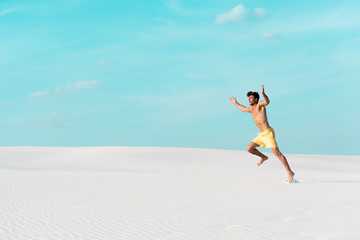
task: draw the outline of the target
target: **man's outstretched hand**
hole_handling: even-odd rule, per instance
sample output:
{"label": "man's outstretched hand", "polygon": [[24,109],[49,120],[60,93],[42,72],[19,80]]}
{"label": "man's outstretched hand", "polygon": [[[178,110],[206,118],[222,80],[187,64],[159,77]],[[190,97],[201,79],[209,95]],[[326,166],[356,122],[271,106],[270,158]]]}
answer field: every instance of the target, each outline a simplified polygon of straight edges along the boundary
{"label": "man's outstretched hand", "polygon": [[264,89],[264,85],[262,85],[262,91],[261,91],[263,95],[265,93]]}
{"label": "man's outstretched hand", "polygon": [[236,99],[236,97],[230,97],[230,102],[234,104],[237,102]]}

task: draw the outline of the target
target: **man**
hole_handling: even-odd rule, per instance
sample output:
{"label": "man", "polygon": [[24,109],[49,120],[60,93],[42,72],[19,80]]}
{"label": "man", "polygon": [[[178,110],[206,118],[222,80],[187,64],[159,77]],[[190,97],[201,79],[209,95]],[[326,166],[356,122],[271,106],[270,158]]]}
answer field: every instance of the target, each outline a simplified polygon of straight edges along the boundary
{"label": "man", "polygon": [[251,107],[247,108],[244,106],[238,103],[234,97],[230,97],[230,102],[237,106],[241,111],[251,113],[256,125],[260,130],[260,132],[256,138],[248,145],[247,150],[250,153],[258,156],[262,159],[256,164],[259,166],[269,158],[257,150],[256,147],[264,147],[271,148],[276,157],[278,157],[284,166],[287,172],[288,176],[288,181],[290,184],[293,180],[295,173],[291,170],[286,158],[279,150],[278,146],[275,139],[275,132],[270,126],[267,119],[266,110],[265,106],[267,106],[270,102],[270,101],[264,90],[264,86],[262,84],[262,94],[265,100],[259,102],[259,94],[256,92],[248,92],[247,95]]}

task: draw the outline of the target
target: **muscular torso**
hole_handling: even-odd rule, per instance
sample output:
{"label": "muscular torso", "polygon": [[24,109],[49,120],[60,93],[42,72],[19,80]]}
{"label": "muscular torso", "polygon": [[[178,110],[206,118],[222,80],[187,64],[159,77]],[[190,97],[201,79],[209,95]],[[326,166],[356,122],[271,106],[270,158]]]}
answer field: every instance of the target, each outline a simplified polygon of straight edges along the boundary
{"label": "muscular torso", "polygon": [[259,106],[259,104],[256,104],[250,108],[250,112],[254,120],[256,125],[260,130],[261,132],[270,127],[268,121],[266,112],[266,108],[263,106]]}

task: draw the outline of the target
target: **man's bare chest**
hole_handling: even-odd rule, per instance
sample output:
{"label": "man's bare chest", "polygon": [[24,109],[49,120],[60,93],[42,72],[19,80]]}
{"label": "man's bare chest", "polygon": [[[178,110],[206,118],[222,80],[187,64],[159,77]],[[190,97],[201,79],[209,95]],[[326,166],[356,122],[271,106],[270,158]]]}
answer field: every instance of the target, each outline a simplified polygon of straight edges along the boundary
{"label": "man's bare chest", "polygon": [[255,119],[262,119],[266,116],[266,112],[265,112],[264,108],[255,107],[251,109],[250,112],[253,118],[253,119],[257,120]]}

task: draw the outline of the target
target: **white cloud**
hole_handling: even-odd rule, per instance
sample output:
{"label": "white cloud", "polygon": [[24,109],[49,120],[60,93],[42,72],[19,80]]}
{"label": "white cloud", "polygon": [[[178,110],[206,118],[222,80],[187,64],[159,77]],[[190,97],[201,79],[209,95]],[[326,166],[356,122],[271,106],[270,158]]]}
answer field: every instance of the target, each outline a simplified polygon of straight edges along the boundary
{"label": "white cloud", "polygon": [[37,91],[30,94],[29,96],[31,99],[47,97],[49,100],[53,100],[59,97],[68,93],[72,93],[80,91],[93,89],[99,86],[100,85],[100,81],[96,80],[91,80],[93,81],[79,81],[72,84],[70,84],[64,87],[60,86],[56,87],[53,91]]}
{"label": "white cloud", "polygon": [[38,91],[30,94],[30,98],[39,98],[47,96],[48,96],[52,93],[49,91],[44,92]]}
{"label": "white cloud", "polygon": [[5,61],[1,61],[0,63],[0,67],[5,67],[7,63]]}
{"label": "white cloud", "polygon": [[47,116],[38,118],[33,120],[29,122],[30,126],[38,128],[52,128],[67,127],[71,126],[71,125],[70,121],[77,117],[73,114],[71,115],[60,112],[54,112]]}
{"label": "white cloud", "polygon": [[186,9],[182,6],[181,5],[180,1],[178,0],[172,0],[168,2],[167,1],[167,6],[172,10],[181,15],[189,15],[190,13],[190,11]]}
{"label": "white cloud", "polygon": [[162,46],[168,46],[170,43],[170,41],[164,41],[162,44]]}
{"label": "white cloud", "polygon": [[278,29],[276,30],[282,34],[280,35],[289,35],[308,33],[324,30],[332,30],[330,31],[339,30],[348,30],[353,29],[355,32],[360,27],[359,14],[358,15],[359,10],[357,8],[353,9],[347,8],[340,8],[338,9],[330,9],[325,12],[317,13],[310,13],[292,16],[288,16],[286,22],[282,19],[272,21],[272,25]]}
{"label": "white cloud", "polygon": [[266,18],[268,15],[268,11],[262,8],[255,8],[254,10],[254,14],[257,18],[262,19]]}
{"label": "white cloud", "polygon": [[274,38],[280,36],[276,33],[274,32],[267,32],[263,34],[262,35],[261,37],[265,39]]}
{"label": "white cloud", "polygon": [[239,5],[229,11],[222,14],[217,15],[216,18],[215,23],[218,24],[224,24],[222,23],[237,21],[246,17],[248,10],[241,4],[239,4]]}
{"label": "white cloud", "polygon": [[96,80],[91,80],[93,81],[79,81],[73,84],[67,85],[65,88],[66,90],[71,91],[76,91],[81,90],[92,89],[96,87],[100,84],[100,82]]}
{"label": "white cloud", "polygon": [[16,8],[11,8],[7,9],[0,11],[0,17],[8,14],[12,12],[16,11]]}
{"label": "white cloud", "polygon": [[253,10],[248,9],[243,6],[245,5],[239,4],[234,8],[229,11],[222,14],[217,15],[215,21],[216,24],[222,24],[228,22],[233,22],[249,20],[261,20],[267,18],[269,15],[269,13],[266,9],[262,8],[256,8]]}
{"label": "white cloud", "polygon": [[102,67],[105,66],[106,62],[106,59],[103,59],[99,61],[98,66]]}

